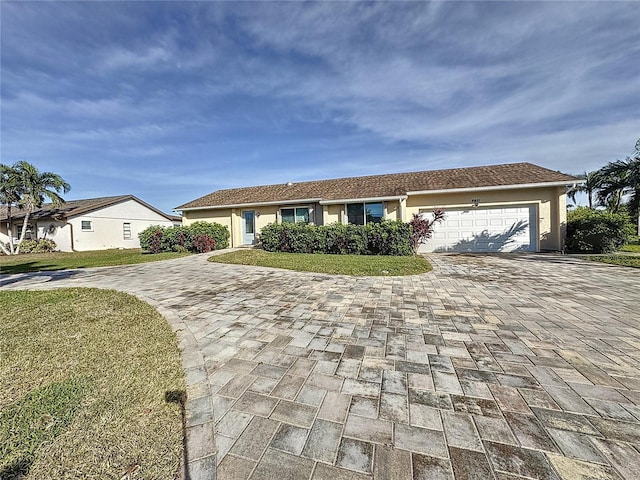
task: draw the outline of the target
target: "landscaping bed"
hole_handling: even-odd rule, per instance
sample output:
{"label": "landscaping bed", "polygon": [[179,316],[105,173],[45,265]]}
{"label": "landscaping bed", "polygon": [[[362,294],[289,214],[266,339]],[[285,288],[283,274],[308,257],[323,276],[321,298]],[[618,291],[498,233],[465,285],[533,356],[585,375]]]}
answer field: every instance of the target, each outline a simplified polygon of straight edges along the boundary
{"label": "landscaping bed", "polygon": [[91,478],[120,479],[128,472],[139,472],[133,478],[175,478],[179,470],[183,437],[182,401],[185,395],[185,383],[175,336],[164,318],[149,305],[127,294],[106,290],[73,288],[50,291],[0,291],[0,479],[26,479]]}
{"label": "landscaping bed", "polygon": [[311,254],[270,252],[256,249],[246,249],[210,257],[209,261],[214,262],[280,268],[298,271],[359,276],[381,276],[388,275],[392,276],[413,275],[429,272],[432,268],[427,260],[419,256],[407,256],[353,255]]}

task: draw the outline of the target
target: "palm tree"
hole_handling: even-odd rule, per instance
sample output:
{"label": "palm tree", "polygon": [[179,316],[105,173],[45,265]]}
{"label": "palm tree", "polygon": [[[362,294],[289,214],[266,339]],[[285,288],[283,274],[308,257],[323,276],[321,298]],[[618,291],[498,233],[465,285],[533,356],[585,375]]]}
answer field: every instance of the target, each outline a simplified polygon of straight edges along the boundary
{"label": "palm tree", "polygon": [[610,167],[612,162],[601,169],[599,172],[601,179],[599,190],[597,194],[598,203],[606,207],[609,212],[618,213],[622,204],[623,197],[626,192],[626,185],[628,177],[628,172],[623,169],[616,170]]}
{"label": "palm tree", "polygon": [[567,195],[575,204],[575,197],[577,193],[586,193],[588,197],[589,208],[594,209],[593,202],[594,196],[600,187],[601,177],[598,171],[593,171],[591,172],[586,172],[576,175],[579,178],[585,180],[585,183],[577,184],[567,191]]}
{"label": "palm tree", "polygon": [[22,190],[18,205],[25,209],[25,217],[16,254],[20,252],[20,244],[24,239],[27,229],[30,214],[36,209],[41,207],[47,197],[55,207],[64,203],[64,199],[60,195],[60,193],[66,193],[70,190],[70,186],[60,175],[50,172],[39,172],[35,166],[25,161],[18,161],[13,167],[18,177],[20,186]]}
{"label": "palm tree", "polygon": [[15,169],[7,165],[0,164],[0,205],[6,206],[7,220],[7,232],[9,239],[9,248],[7,249],[4,244],[0,241],[0,249],[7,255],[14,253],[13,237],[11,229],[12,207],[17,204],[21,197],[22,192],[18,175]]}
{"label": "palm tree", "polygon": [[634,218],[638,218],[640,232],[640,138],[636,144],[634,153],[625,160],[618,160],[614,162],[610,162],[599,171],[603,179],[599,195],[602,199],[606,199],[612,196],[618,195],[621,197],[624,195],[629,195],[628,203],[629,211]]}

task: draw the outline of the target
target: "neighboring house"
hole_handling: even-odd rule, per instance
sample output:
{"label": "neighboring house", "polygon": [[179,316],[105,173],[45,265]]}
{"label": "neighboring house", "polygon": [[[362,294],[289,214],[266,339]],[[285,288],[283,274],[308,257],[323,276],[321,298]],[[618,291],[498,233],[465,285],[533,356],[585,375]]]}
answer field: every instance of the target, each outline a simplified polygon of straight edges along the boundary
{"label": "neighboring house", "polygon": [[359,224],[379,221],[383,219],[409,221],[414,213],[428,215],[436,208],[445,208],[446,220],[436,226],[433,238],[423,247],[421,251],[521,251],[562,250],[566,224],[566,187],[581,181],[577,178],[528,163],[500,165],[368,176],[219,190],[175,208],[182,212],[185,225],[201,220],[221,223],[231,230],[231,246],[253,245],[262,226],[275,222],[313,223],[319,225],[337,222]]}
{"label": "neighboring house", "polygon": [[[118,248],[140,248],[138,233],[151,225],[162,225],[168,227],[181,224],[181,217],[166,214],[132,195],[117,196],[68,201],[59,207],[54,207],[48,203],[31,213],[26,238],[47,238],[53,240],[60,251],[82,251]],[[11,207],[12,221],[11,229],[15,240],[19,239],[26,212],[16,207]],[[0,241],[8,243],[7,220],[7,210],[3,205],[0,209]]]}

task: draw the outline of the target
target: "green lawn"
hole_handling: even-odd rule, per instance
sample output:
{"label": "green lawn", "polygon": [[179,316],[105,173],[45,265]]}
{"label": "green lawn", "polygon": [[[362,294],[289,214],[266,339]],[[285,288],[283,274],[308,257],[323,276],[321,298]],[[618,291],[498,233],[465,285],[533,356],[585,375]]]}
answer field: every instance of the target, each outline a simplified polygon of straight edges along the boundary
{"label": "green lawn", "polygon": [[175,336],[166,321],[149,305],[132,296],[114,291],[76,288],[51,291],[0,291],[0,479],[82,479],[91,478],[120,479],[128,468],[141,470],[131,478],[173,478],[178,470],[182,452],[182,405],[185,395],[185,383]]}
{"label": "green lawn", "polygon": [[607,255],[599,255],[587,256],[581,257],[587,260],[610,264],[631,267],[636,268],[640,268],[640,256],[630,255],[622,255],[611,254]]}
{"label": "green lawn", "polygon": [[28,254],[12,256],[0,256],[0,272],[6,274],[40,271],[65,270],[70,269],[143,263],[176,258],[187,255],[189,253],[176,253],[172,252],[155,254],[142,253],[141,249],[106,250],[79,252],[63,252]]}
{"label": "green lawn", "polygon": [[306,254],[270,252],[256,249],[246,249],[210,257],[209,261],[214,262],[280,268],[298,271],[359,276],[380,276],[387,275],[396,276],[422,274],[429,271],[433,268],[424,258],[411,256],[402,257],[386,256]]}
{"label": "green lawn", "polygon": [[620,254],[615,253],[602,255],[583,257],[589,260],[610,264],[638,268],[640,268],[640,256],[636,255],[628,255],[631,254],[640,254],[640,244],[636,238],[633,238],[631,242],[620,248],[620,252],[625,252]]}

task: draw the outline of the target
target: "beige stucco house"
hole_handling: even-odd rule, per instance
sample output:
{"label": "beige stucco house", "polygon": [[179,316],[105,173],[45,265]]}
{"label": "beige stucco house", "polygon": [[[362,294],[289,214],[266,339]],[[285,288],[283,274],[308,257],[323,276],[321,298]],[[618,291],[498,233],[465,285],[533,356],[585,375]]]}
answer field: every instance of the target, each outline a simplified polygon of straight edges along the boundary
{"label": "beige stucco house", "polygon": [[300,222],[321,225],[335,222],[361,224],[379,221],[383,219],[409,221],[414,213],[428,215],[436,208],[443,208],[447,215],[445,221],[437,226],[433,238],[423,247],[423,251],[545,251],[562,249],[566,222],[566,187],[581,181],[577,178],[528,163],[510,164],[346,178],[219,190],[177,207],[183,213],[183,224],[204,220],[226,225],[231,231],[231,246],[253,245],[262,227],[273,222]]}
{"label": "beige stucco house", "polygon": [[[53,240],[60,251],[82,251],[118,248],[140,248],[138,233],[151,225],[170,226],[181,223],[180,217],[166,214],[132,195],[122,195],[89,199],[68,201],[57,208],[48,203],[31,213],[29,218],[27,238],[47,238]],[[10,230],[15,240],[19,238],[24,220],[24,212],[15,207],[12,209]],[[0,241],[8,243],[7,208],[3,206],[0,210]]]}

